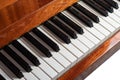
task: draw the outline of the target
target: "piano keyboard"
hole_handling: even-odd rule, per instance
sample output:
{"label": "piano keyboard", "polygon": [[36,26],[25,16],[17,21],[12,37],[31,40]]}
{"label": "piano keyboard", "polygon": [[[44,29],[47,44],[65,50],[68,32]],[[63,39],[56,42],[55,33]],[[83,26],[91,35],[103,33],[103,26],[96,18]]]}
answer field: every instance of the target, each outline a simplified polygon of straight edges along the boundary
{"label": "piano keyboard", "polygon": [[35,28],[18,39],[12,42],[8,45],[4,47],[0,50],[0,80],[55,80],[58,78],[77,63],[77,62],[81,60],[87,55],[94,50],[105,41],[118,31],[120,30],[120,2],[117,0],[81,0],[62,12],[53,17],[44,23]]}

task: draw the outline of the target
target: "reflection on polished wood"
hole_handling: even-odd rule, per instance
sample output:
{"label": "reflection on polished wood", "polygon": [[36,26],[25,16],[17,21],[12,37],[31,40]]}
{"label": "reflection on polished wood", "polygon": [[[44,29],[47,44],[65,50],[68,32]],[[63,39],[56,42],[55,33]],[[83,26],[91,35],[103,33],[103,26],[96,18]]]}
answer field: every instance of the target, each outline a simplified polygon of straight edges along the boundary
{"label": "reflection on polished wood", "polygon": [[10,5],[15,3],[17,0],[0,0],[0,9],[1,9]]}
{"label": "reflection on polished wood", "polygon": [[[69,70],[58,79],[59,80],[73,80],[78,76],[80,75],[85,71],[99,59],[104,56],[108,51],[110,55],[111,54],[113,53],[118,49],[120,49],[120,30],[119,32],[106,41],[94,51],[89,55],[82,60]],[[79,79],[82,80],[84,79]],[[119,46],[116,46],[117,45]],[[99,65],[99,62],[98,63]]]}
{"label": "reflection on polished wood", "polygon": [[76,0],[18,0],[15,4],[8,6],[0,10],[0,48],[19,37],[23,34],[27,32],[35,27],[41,23],[47,20],[51,17],[53,16],[59,12],[60,12],[69,6],[78,1]]}

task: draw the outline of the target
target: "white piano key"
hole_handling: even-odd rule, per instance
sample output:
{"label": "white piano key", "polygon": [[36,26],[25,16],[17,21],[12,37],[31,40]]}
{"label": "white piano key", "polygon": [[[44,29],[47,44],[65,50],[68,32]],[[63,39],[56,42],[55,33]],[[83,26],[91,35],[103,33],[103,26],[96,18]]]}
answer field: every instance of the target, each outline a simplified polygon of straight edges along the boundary
{"label": "white piano key", "polygon": [[60,52],[63,56],[71,62],[72,62],[72,63],[76,61],[78,59],[74,56],[73,55],[73,54],[68,51],[68,50],[63,47],[64,46],[59,45],[60,49],[61,49]]}
{"label": "white piano key", "polygon": [[108,23],[112,25],[116,28],[118,28],[120,24],[119,24],[115,21],[109,17],[104,17],[103,16],[104,20],[108,21]]}
{"label": "white piano key", "polygon": [[71,44],[64,44],[63,46],[67,48],[72,54],[73,52],[73,56],[74,55],[78,58],[82,56],[84,54],[74,46]]}
{"label": "white piano key", "polygon": [[56,62],[56,59],[55,61],[52,57],[48,58],[47,58],[41,57],[51,66],[58,72],[62,72],[64,69],[64,67],[60,65],[60,64]]}
{"label": "white piano key", "polygon": [[23,74],[25,78],[25,79],[30,80],[39,80],[36,76],[35,78],[35,74],[34,76],[31,72],[29,73],[23,73]]}
{"label": "white piano key", "polygon": [[115,10],[114,13],[110,13],[109,16],[120,25],[120,18],[119,17],[115,15]]}
{"label": "white piano key", "polygon": [[99,39],[102,40],[106,37],[94,28],[92,28],[84,27],[89,31],[95,36]]}
{"label": "white piano key", "polygon": [[113,0],[118,3],[120,9],[120,2],[117,0]]}
{"label": "white piano key", "polygon": [[61,46],[65,44],[58,42],[60,41],[56,41],[58,40],[53,36],[52,35],[50,32],[46,31],[47,30],[43,27],[45,26],[41,26],[37,28],[41,31],[47,36],[51,39],[56,43],[57,43],[58,47],[59,45],[60,51],[59,52],[67,59],[71,62],[73,62],[77,60],[77,58],[71,54],[68,50],[63,47],[64,46]]}
{"label": "white piano key", "polygon": [[40,58],[39,59],[39,60],[41,63],[39,67],[43,70],[45,71],[43,72],[45,72],[52,78],[56,77],[58,73],[54,70],[47,64]]}
{"label": "white piano key", "polygon": [[56,59],[55,61],[52,57],[48,58],[47,58],[41,57],[50,65],[58,72],[62,72],[64,69],[64,67],[60,65],[60,64],[56,62]]}
{"label": "white piano key", "polygon": [[[120,15],[119,16],[120,11],[120,1],[116,0],[113,1],[117,2],[119,8],[114,10],[115,14],[119,14],[118,15],[119,17]],[[118,12],[118,13],[117,13],[117,12]]]}
{"label": "white piano key", "polygon": [[[60,50],[61,48],[60,52],[63,56],[71,62],[74,63],[77,59],[75,56],[62,46],[60,45],[59,44]],[[76,53],[75,51],[74,53]]]}
{"label": "white piano key", "polygon": [[24,78],[20,78],[22,79],[16,78],[11,79],[14,80],[27,80]]}
{"label": "white piano key", "polygon": [[7,80],[13,80],[3,71],[0,67],[0,74]]}
{"label": "white piano key", "polygon": [[87,30],[84,29],[84,34],[82,35],[84,35],[90,40],[94,43],[97,44],[101,41],[98,39],[87,31]]}
{"label": "white piano key", "polygon": [[100,20],[99,24],[100,24],[105,28],[111,32],[115,31],[115,28],[111,26],[113,25],[111,25],[101,18],[99,17]]}
{"label": "white piano key", "polygon": [[114,11],[114,15],[115,13],[120,19],[120,11],[115,9]]}
{"label": "white piano key", "polygon": [[82,35],[78,35],[78,40],[84,43],[87,47],[91,48],[95,46],[95,44],[93,43],[85,37]]}
{"label": "white piano key", "polygon": [[[108,20],[106,22],[105,18],[107,18],[101,15],[97,12],[87,5],[82,1],[78,2],[78,3],[87,9],[91,12],[99,17],[100,21],[99,23],[103,25],[107,25],[105,26],[109,31],[113,32],[115,29],[115,28],[113,25],[112,26]],[[108,15],[108,17],[109,17],[109,16]],[[110,20],[111,20],[111,19],[110,18]]]}
{"label": "white piano key", "polygon": [[61,65],[65,66],[63,67],[68,67],[70,64],[70,62],[64,58],[64,57],[60,55],[60,53],[53,52],[55,53],[52,52],[53,57],[60,63],[61,63]]}
{"label": "white piano key", "polygon": [[74,40],[72,39],[71,41],[73,45],[75,45],[78,49],[84,53],[88,52],[89,50],[85,45],[77,40],[78,39]]}
{"label": "white piano key", "polygon": [[36,53],[35,55],[34,49],[33,49],[22,39],[17,40],[27,49],[35,56],[36,56],[38,60],[39,60],[41,64],[39,66],[43,71],[44,69],[44,73],[45,71],[49,76],[53,78],[57,76],[58,73],[54,70],[52,69],[54,68],[52,68],[44,61],[38,56],[37,55]]}
{"label": "white piano key", "polygon": [[94,27],[95,28],[100,32],[106,36],[107,36],[111,33],[101,25],[98,23],[93,23]]}
{"label": "white piano key", "polygon": [[32,71],[40,80],[51,80],[51,78],[47,75],[40,69],[36,67],[34,67]]}

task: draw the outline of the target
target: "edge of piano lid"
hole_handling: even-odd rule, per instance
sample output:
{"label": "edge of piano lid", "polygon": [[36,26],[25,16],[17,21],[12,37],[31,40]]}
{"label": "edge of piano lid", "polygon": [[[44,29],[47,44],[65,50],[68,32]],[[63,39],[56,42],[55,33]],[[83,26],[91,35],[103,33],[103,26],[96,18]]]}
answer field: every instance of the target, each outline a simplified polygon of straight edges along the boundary
{"label": "edge of piano lid", "polygon": [[29,31],[40,24],[47,20],[51,17],[60,12],[69,6],[78,1],[76,0],[17,0],[16,2],[12,4],[7,6],[7,2],[6,5],[6,7],[4,7],[1,9],[0,10],[0,48],[1,48],[9,43],[14,40],[21,36],[23,34]]}
{"label": "edge of piano lid", "polygon": [[64,74],[59,78],[57,79],[60,80],[76,80],[74,79],[79,80],[83,80],[91,73],[96,69],[109,58],[118,50],[120,49],[120,29],[119,31],[106,41],[95,50],[88,55],[82,60],[79,62]]}

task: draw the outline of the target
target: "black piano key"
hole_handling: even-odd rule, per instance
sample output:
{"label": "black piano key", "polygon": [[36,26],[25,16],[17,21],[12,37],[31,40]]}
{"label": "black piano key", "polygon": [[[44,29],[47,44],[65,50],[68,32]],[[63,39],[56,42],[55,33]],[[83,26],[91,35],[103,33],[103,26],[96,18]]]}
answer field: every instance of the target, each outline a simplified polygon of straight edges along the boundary
{"label": "black piano key", "polygon": [[83,24],[85,24],[89,27],[93,27],[93,25],[92,21],[79,11],[77,11],[74,7],[70,7],[66,9],[80,20],[83,22],[85,23]]}
{"label": "black piano key", "polygon": [[1,74],[0,75],[0,80],[6,80]]}
{"label": "black piano key", "polygon": [[40,64],[39,60],[32,54],[24,47],[16,40],[14,42],[13,40],[11,44],[17,49],[29,60],[36,66],[39,66]]}
{"label": "black piano key", "polygon": [[113,10],[112,6],[111,6],[103,0],[93,0],[108,11],[112,13],[113,11]]}
{"label": "black piano key", "polygon": [[72,5],[84,14],[94,21],[94,22],[98,23],[99,21],[99,20],[98,16],[97,16],[82,6],[80,4],[76,3],[74,3],[76,4]]}
{"label": "black piano key", "polygon": [[36,28],[35,28],[31,31],[34,33],[46,43],[55,51],[58,52],[60,50],[58,45],[49,38],[39,30]]}
{"label": "black piano key", "polygon": [[44,23],[44,24],[46,28],[47,28],[51,31],[62,40],[67,44],[71,43],[70,38],[58,29],[53,25],[51,23],[47,22]]}
{"label": "black piano key", "polygon": [[111,0],[103,0],[105,1],[110,5],[116,9],[120,8],[119,7],[117,3],[115,1]]}
{"label": "black piano key", "polygon": [[6,65],[5,66],[9,68],[18,78],[20,78],[24,77],[21,71],[11,62],[1,53],[0,54],[0,61],[4,62],[2,63]]}
{"label": "black piano key", "polygon": [[6,46],[3,48],[7,53],[7,54],[13,58],[25,71],[30,72],[32,70],[28,63],[24,60],[11,49],[10,47]]}
{"label": "black piano key", "polygon": [[60,21],[60,20],[55,17],[54,17],[50,19],[53,23],[57,25],[56,27],[59,27],[61,29],[74,39],[78,38],[77,37],[77,34],[66,25]]}
{"label": "black piano key", "polygon": [[83,0],[83,2],[84,2],[90,6],[97,11],[102,15],[106,17],[108,16],[108,12],[102,7],[92,0]]}
{"label": "black piano key", "polygon": [[38,49],[45,55],[48,57],[51,57],[52,55],[48,49],[39,42],[28,33],[27,33],[23,36],[29,41]]}
{"label": "black piano key", "polygon": [[83,34],[84,33],[83,29],[71,20],[61,13],[60,12],[57,16],[67,24],[73,29],[80,34]]}

